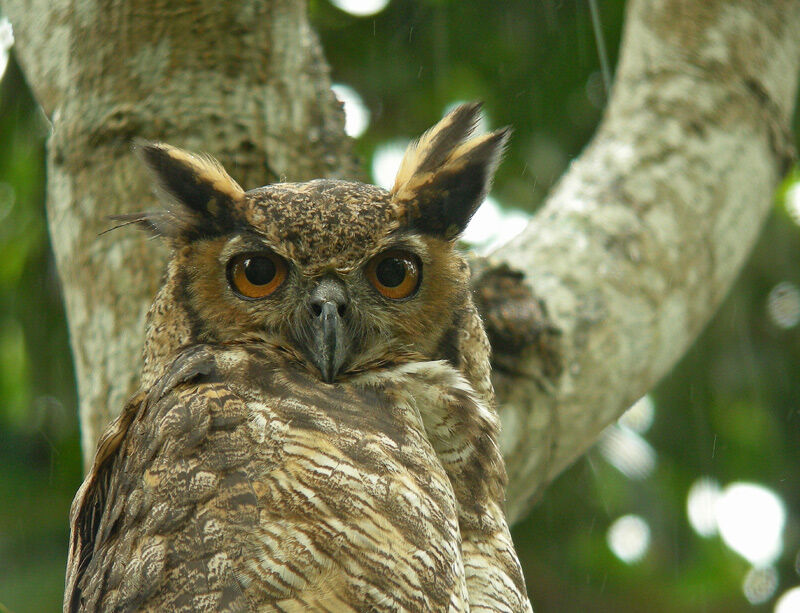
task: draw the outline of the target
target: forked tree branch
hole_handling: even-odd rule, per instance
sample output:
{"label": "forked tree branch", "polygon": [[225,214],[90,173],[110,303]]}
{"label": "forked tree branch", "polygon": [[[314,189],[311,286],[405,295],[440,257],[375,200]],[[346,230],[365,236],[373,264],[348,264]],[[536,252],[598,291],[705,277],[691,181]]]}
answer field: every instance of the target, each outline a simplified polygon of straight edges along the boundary
{"label": "forked tree branch", "polygon": [[[755,240],[791,154],[790,130],[800,58],[800,5],[794,0],[631,0],[613,95],[599,131],[523,234],[495,255],[525,275],[521,280],[501,265],[478,264],[477,289],[495,346],[505,454],[510,478],[509,515],[519,519],[542,488],[597,440],[600,432],[672,367],[706,323],[730,287]],[[153,207],[148,187],[127,146],[131,136],[141,136],[214,153],[248,189],[272,180],[355,174],[340,110],[329,91],[328,72],[301,0],[243,0],[237,3],[118,1],[79,10],[69,0],[2,0],[16,30],[17,52],[32,86],[53,123],[48,170],[48,209],[52,239],[63,284],[79,385],[84,458],[90,459],[99,433],[135,387],[140,365],[144,315],[160,278],[164,255],[158,246],[133,233],[96,236],[107,227],[106,215]]]}

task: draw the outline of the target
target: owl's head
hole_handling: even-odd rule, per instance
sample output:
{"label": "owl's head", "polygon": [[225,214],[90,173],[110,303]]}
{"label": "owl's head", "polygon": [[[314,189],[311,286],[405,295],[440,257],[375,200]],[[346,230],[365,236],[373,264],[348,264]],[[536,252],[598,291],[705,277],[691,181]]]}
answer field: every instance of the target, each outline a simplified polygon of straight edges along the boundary
{"label": "owl's head", "polygon": [[[141,143],[136,147],[167,197],[166,209],[130,217],[167,239],[173,248],[166,284],[153,307],[161,321],[154,325],[158,343],[165,344],[164,329],[172,329],[169,344],[266,342],[320,375],[327,382],[380,365],[445,357],[443,348],[458,325],[459,314],[471,303],[468,284],[469,270],[453,245],[485,196],[509,133],[507,129],[471,138],[480,110],[478,103],[458,107],[407,149],[392,191],[361,183],[336,180],[317,180],[304,183],[281,183],[244,191],[216,161],[163,144]],[[179,326],[164,325],[175,313],[183,317]]]}

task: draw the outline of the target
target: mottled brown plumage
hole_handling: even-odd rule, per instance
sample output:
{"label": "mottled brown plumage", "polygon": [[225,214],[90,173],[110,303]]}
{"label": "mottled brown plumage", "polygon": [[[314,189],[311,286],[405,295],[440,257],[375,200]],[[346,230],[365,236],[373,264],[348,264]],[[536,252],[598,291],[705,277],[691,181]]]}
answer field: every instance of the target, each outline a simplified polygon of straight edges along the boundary
{"label": "mottled brown plumage", "polygon": [[489,345],[469,292],[469,270],[453,244],[485,194],[507,135],[505,130],[469,139],[480,108],[467,104],[456,109],[409,149],[392,192],[359,183],[326,180],[272,185],[245,192],[213,161],[158,143],[137,146],[168,199],[166,210],[125,217],[163,235],[174,247],[166,278],[149,314],[141,388],[101,438],[93,467],[74,501],[64,611],[529,611],[524,582],[502,510],[506,474],[497,445],[498,425],[489,375]]}

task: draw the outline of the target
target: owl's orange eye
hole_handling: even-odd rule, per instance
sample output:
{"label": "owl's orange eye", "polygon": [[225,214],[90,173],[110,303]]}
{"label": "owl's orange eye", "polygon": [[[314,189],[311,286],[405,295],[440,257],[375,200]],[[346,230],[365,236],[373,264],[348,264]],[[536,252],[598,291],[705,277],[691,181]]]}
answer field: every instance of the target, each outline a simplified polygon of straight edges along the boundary
{"label": "owl's orange eye", "polygon": [[366,275],[371,284],[385,297],[394,300],[400,300],[411,297],[419,287],[421,279],[421,262],[418,256],[407,251],[399,250],[389,250],[375,257],[366,265]]}
{"label": "owl's orange eye", "polygon": [[250,299],[260,299],[269,296],[282,284],[287,275],[287,266],[283,258],[273,253],[265,253],[255,254],[245,254],[234,257],[228,264],[228,279],[234,291],[242,297]]}

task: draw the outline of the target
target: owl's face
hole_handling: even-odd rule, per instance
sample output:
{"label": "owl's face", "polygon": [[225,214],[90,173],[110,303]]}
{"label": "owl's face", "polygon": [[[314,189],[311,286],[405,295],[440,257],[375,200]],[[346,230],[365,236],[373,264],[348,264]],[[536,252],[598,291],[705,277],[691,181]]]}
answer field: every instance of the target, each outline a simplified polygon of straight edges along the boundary
{"label": "owl's face", "polygon": [[408,151],[393,191],[348,181],[326,180],[272,185],[244,192],[216,163],[162,144],[143,144],[140,152],[174,202],[167,210],[137,218],[172,240],[175,251],[170,267],[183,291],[172,294],[181,298],[192,318],[196,342],[232,343],[262,341],[281,349],[329,382],[383,364],[436,358],[458,312],[468,300],[468,267],[454,249],[454,243],[484,195],[508,132],[503,131],[466,141],[478,114],[477,104],[457,108]]}
{"label": "owl's face", "polygon": [[311,363],[326,381],[381,363],[432,357],[441,333],[448,326],[459,303],[463,303],[468,280],[463,261],[454,251],[452,242],[420,233],[400,222],[388,191],[376,187],[352,182],[320,180],[307,183],[275,185],[247,192],[240,210],[244,221],[234,232],[190,241],[184,249],[181,265],[193,273],[187,276],[189,302],[202,326],[202,340],[231,343],[246,339],[263,339]]}

